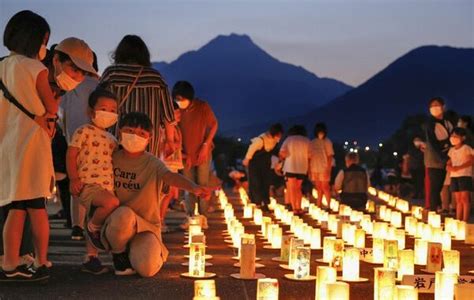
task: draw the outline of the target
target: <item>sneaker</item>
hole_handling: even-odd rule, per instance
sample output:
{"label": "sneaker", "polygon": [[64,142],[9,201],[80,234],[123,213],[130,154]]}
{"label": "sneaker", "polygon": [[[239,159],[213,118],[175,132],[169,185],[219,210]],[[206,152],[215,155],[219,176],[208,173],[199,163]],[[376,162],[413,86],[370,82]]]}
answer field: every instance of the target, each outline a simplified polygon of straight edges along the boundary
{"label": "sneaker", "polygon": [[81,272],[82,271],[83,272],[90,273],[96,275],[98,275],[106,273],[109,271],[107,267],[103,266],[99,258],[95,256],[88,256],[87,261],[82,264]]}
{"label": "sneaker", "polygon": [[30,282],[46,280],[50,277],[49,269],[43,266],[35,270],[32,268],[25,265],[21,265],[13,270],[9,271],[2,270],[0,273],[0,282]]}
{"label": "sneaker", "polygon": [[77,240],[79,241],[84,239],[84,236],[83,229],[77,225],[72,227],[71,239],[73,240]]}
{"label": "sneaker", "polygon": [[115,275],[121,276],[130,275],[136,274],[136,272],[132,267],[127,252],[117,254],[113,254],[113,262],[115,270]]}
{"label": "sneaker", "polygon": [[97,248],[96,249],[104,251],[105,250],[105,246],[102,243],[100,236],[101,235],[100,231],[96,231],[92,232],[87,227],[85,230],[88,241],[89,240],[93,247]]}

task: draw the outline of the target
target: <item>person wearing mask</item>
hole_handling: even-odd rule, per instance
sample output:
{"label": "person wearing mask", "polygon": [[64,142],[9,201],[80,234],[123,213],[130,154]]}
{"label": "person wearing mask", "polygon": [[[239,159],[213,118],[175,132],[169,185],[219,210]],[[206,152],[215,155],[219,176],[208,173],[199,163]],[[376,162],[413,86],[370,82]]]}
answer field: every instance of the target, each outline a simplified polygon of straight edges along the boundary
{"label": "person wearing mask", "polygon": [[249,177],[249,192],[250,200],[265,211],[268,211],[268,205],[270,201],[269,196],[272,175],[271,166],[272,151],[279,142],[283,133],[283,128],[281,123],[271,125],[268,131],[251,140],[252,143],[250,145],[243,161],[244,166],[248,167]]}

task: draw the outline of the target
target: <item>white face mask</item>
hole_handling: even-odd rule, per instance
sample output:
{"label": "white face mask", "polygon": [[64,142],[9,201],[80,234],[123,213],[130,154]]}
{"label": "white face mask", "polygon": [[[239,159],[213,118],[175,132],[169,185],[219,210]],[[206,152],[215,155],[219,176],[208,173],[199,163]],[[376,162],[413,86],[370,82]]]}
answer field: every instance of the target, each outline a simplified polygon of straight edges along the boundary
{"label": "white face mask", "polygon": [[180,109],[184,109],[188,108],[190,104],[190,100],[182,100],[180,101],[176,101],[176,102]]}
{"label": "white face mask", "polygon": [[39,51],[38,55],[38,59],[41,61],[46,57],[47,53],[47,49],[46,45],[42,44]]}
{"label": "white face mask", "polygon": [[434,106],[430,107],[430,114],[435,117],[440,117],[443,113],[443,108],[440,106]]}
{"label": "white face mask", "polygon": [[135,134],[126,133],[122,132],[121,135],[121,144],[124,148],[124,149],[130,153],[136,153],[140,152],[145,151],[146,148],[148,144],[148,138],[144,138],[139,136]]}
{"label": "white face mask", "polygon": [[450,143],[454,146],[456,146],[460,144],[461,142],[461,138],[457,137],[452,137],[454,136],[450,137]]}
{"label": "white face mask", "polygon": [[318,139],[322,139],[320,140],[324,139],[325,136],[324,133],[318,133]]}
{"label": "white face mask", "polygon": [[56,81],[58,85],[61,89],[65,91],[69,91],[73,90],[78,86],[80,82],[77,81],[70,77],[66,72],[62,71],[61,72],[60,74],[56,76]]}
{"label": "white face mask", "polygon": [[92,122],[97,126],[104,129],[108,128],[112,126],[117,122],[118,118],[118,114],[112,112],[100,111],[95,111],[95,117],[92,118]]}

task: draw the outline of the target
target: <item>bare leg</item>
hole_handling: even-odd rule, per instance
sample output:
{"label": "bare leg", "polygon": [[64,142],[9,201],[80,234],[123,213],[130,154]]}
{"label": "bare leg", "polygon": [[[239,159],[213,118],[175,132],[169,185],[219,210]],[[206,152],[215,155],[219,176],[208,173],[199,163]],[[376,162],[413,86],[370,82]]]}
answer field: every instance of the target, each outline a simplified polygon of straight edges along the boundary
{"label": "bare leg", "polygon": [[294,193],[294,197],[295,205],[297,208],[297,210],[301,210],[302,194],[302,189],[301,191],[302,185],[302,180],[298,179],[295,179]]}
{"label": "bare leg", "polygon": [[[330,201],[331,197],[331,188],[329,184],[329,181],[324,181],[326,182],[321,182],[323,192],[328,202]],[[320,205],[322,204],[320,203],[319,203]]]}
{"label": "bare leg", "polygon": [[31,224],[31,228],[35,247],[36,257],[39,267],[48,263],[47,258],[48,247],[49,241],[49,222],[47,213],[45,209],[28,209],[28,214],[30,218]]}
{"label": "bare leg", "polygon": [[18,266],[19,260],[19,254],[23,231],[26,214],[26,211],[22,210],[15,209],[11,209],[8,214],[4,227],[3,234],[3,244],[4,250],[3,265],[3,269],[8,271],[14,269]]}
{"label": "bare leg", "polygon": [[170,191],[169,192],[162,200],[160,208],[160,217],[162,225],[166,224],[165,223],[165,219],[169,204],[174,195],[174,193],[173,189],[175,189],[174,187],[170,187]]}
{"label": "bare leg", "polygon": [[466,222],[469,220],[470,214],[470,192],[466,191],[462,191],[461,193],[460,191],[460,196],[463,207],[463,218],[462,220]]}
{"label": "bare leg", "polygon": [[456,219],[458,220],[462,220],[463,216],[463,212],[464,206],[462,202],[461,201],[460,196],[460,192],[454,192],[453,194],[456,204]]}
{"label": "bare leg", "polygon": [[111,193],[107,191],[103,191],[97,195],[96,199],[92,200],[92,204],[97,207],[90,221],[93,224],[97,226],[101,226],[105,220],[112,212],[115,209],[120,205],[119,200]]}

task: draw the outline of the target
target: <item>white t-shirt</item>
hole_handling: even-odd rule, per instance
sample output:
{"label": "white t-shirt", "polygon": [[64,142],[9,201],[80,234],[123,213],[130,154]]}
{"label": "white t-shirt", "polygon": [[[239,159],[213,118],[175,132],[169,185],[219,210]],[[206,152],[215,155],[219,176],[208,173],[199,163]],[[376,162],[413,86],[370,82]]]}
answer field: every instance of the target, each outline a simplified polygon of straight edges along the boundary
{"label": "white t-shirt", "polygon": [[284,173],[307,174],[308,170],[309,151],[310,141],[307,137],[297,135],[293,136],[289,136],[284,142],[282,146],[280,151],[283,151],[287,153],[283,167]]}
{"label": "white t-shirt", "polygon": [[79,177],[84,184],[96,184],[107,190],[112,191],[114,190],[114,181],[112,159],[112,155],[117,146],[117,142],[114,136],[113,136],[108,132],[89,124],[86,124],[78,128],[74,134],[69,145],[80,149],[77,158],[77,165]]}
{"label": "white t-shirt", "polygon": [[310,146],[311,168],[311,172],[316,173],[321,173],[326,171],[328,163],[328,156],[334,156],[333,144],[329,138],[321,139],[316,138],[311,141]]}
{"label": "white t-shirt", "polygon": [[[473,149],[469,146],[465,144],[458,149],[455,149],[455,147],[451,147],[449,151],[448,150],[448,155],[450,158],[453,166],[459,166],[467,162],[474,154],[474,153]],[[472,167],[467,167],[460,170],[450,172],[450,176],[453,177],[462,177],[466,176],[468,177],[472,177]]]}

